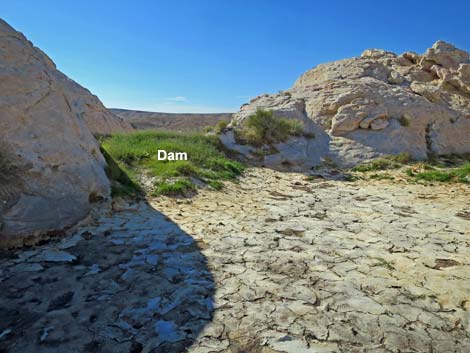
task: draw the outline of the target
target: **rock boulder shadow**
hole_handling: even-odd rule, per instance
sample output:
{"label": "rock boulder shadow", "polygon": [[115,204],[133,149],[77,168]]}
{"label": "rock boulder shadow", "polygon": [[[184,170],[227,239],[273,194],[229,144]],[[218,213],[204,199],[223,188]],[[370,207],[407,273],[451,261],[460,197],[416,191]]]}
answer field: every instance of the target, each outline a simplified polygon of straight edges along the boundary
{"label": "rock boulder shadow", "polygon": [[194,240],[164,215],[144,203],[138,203],[107,216],[101,217],[98,224],[86,228],[64,239],[3,256],[0,261],[0,352],[18,353],[33,352],[101,352],[105,353],[174,352],[183,352],[191,345],[206,325],[212,320],[215,285],[205,257]]}

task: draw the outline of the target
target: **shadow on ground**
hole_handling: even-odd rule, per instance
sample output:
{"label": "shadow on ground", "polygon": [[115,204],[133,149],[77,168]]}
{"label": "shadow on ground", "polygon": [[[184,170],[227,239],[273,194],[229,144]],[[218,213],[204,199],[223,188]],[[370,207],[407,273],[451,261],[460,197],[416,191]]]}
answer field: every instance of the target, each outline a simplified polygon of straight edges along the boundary
{"label": "shadow on ground", "polygon": [[0,353],[48,352],[125,353],[154,352],[182,352],[189,347],[212,317],[215,286],[205,258],[195,241],[164,215],[144,203],[138,203],[122,209],[110,216],[101,217],[97,225],[82,229],[77,233],[64,239],[25,250],[7,253],[0,260]]}

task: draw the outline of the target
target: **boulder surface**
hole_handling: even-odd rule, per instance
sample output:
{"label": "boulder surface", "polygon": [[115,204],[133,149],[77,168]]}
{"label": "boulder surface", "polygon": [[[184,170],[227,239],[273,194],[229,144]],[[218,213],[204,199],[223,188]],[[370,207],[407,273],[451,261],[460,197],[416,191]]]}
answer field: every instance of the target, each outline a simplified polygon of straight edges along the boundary
{"label": "boulder surface", "polygon": [[[246,118],[259,109],[272,110],[275,115],[304,121],[305,130],[316,135],[314,139],[296,138],[275,146],[279,153],[264,157],[263,164],[272,166],[290,164],[302,169],[309,168],[328,160],[343,166],[350,166],[383,155],[391,155],[406,152],[416,159],[425,159],[431,155],[459,154],[470,153],[470,72],[469,53],[439,40],[422,55],[410,52],[399,55],[384,50],[374,49],[365,50],[361,56],[319,65],[301,75],[292,88],[277,94],[264,94],[253,99],[234,115],[231,126],[241,126]],[[220,139],[228,147],[239,151],[248,157],[252,157],[250,148],[238,146],[229,130]],[[298,148],[294,160],[290,159],[293,148]]]}
{"label": "boulder surface", "polygon": [[93,133],[102,134],[131,129],[129,125],[108,111],[96,96],[57,70],[50,58],[5,22],[0,19],[0,246],[17,246],[35,242],[43,236],[69,227],[87,215],[93,202],[108,197],[110,187],[105,172],[105,162]]}

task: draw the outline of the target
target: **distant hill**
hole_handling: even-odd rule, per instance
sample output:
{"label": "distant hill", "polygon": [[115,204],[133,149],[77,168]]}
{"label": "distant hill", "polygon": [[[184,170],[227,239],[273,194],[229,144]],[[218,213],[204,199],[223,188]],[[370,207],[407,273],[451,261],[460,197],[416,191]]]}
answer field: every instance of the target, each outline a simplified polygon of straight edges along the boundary
{"label": "distant hill", "polygon": [[232,118],[233,113],[209,113],[205,114],[193,113],[171,113],[151,112],[120,109],[108,109],[113,113],[117,115],[137,129],[161,130],[176,131],[202,131],[205,127],[214,125],[219,121],[223,120],[230,121]]}

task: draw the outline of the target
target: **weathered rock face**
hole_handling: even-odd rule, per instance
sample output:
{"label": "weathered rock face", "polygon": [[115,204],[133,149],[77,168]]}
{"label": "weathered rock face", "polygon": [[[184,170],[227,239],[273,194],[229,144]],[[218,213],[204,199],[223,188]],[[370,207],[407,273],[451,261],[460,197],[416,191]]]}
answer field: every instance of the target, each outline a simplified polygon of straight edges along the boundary
{"label": "weathered rock face", "polygon": [[0,246],[14,246],[32,242],[40,235],[66,228],[86,216],[90,208],[90,202],[109,195],[109,183],[104,171],[105,162],[100,152],[99,146],[92,133],[106,133],[125,130],[129,127],[106,110],[99,100],[82,87],[57,70],[52,62],[43,52],[36,48],[21,34],[0,19],[0,162]]}
{"label": "weathered rock face", "polygon": [[86,89],[60,72],[56,71],[58,79],[63,79],[60,81],[63,86],[70,104],[73,114],[79,115],[83,118],[91,132],[98,135],[106,135],[112,133],[124,132],[133,130],[133,127],[127,122],[120,117],[104,107],[104,106],[98,98]]}
{"label": "weathered rock face", "polygon": [[[423,159],[432,154],[470,153],[470,71],[469,54],[447,43],[438,41],[423,56],[409,52],[399,55],[382,50],[373,49],[364,51],[360,57],[319,65],[303,74],[290,89],[279,94],[258,96],[233,116],[236,124],[243,124],[243,120],[258,109],[274,110],[275,115],[303,120],[307,130],[315,132],[316,138],[308,143],[303,139],[292,139],[289,143],[276,146],[282,156],[283,149],[290,149],[299,141],[298,148],[303,150],[305,157],[298,166],[305,167],[315,166],[327,157],[340,165],[352,165],[380,155],[407,152],[417,159]],[[230,147],[235,142],[226,135],[221,138]],[[271,157],[274,165],[282,159]],[[265,158],[265,164],[272,164]]]}

